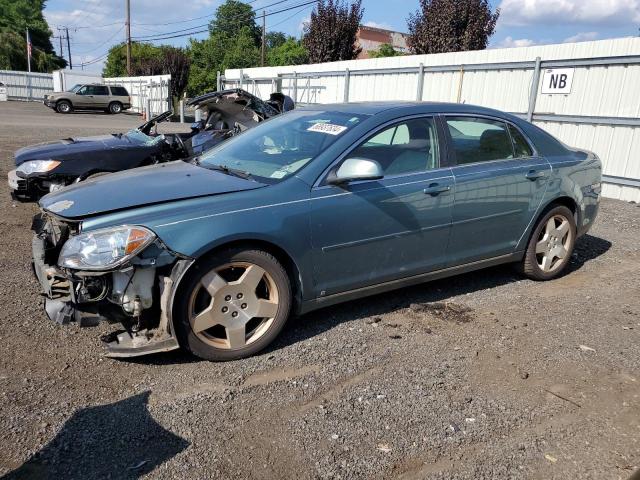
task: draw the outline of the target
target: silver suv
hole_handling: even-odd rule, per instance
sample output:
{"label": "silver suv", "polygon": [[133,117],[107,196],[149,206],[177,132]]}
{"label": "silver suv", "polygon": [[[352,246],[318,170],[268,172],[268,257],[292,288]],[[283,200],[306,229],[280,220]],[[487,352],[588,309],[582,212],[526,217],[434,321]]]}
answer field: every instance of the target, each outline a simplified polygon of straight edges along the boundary
{"label": "silver suv", "polygon": [[75,109],[80,110],[103,110],[109,113],[116,114],[125,110],[131,108],[131,100],[128,92],[124,87],[120,86],[100,84],[78,84],[68,91],[64,92],[56,92],[45,95],[43,103],[47,106],[60,113],[68,113]]}

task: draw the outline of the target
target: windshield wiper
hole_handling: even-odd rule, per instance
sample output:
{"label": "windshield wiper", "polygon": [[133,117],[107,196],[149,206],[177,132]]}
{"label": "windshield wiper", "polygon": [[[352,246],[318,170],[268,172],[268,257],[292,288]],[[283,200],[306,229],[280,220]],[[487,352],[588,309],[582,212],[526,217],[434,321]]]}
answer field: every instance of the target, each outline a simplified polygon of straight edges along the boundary
{"label": "windshield wiper", "polygon": [[252,175],[248,172],[242,170],[231,168],[226,165],[202,165],[199,161],[197,164],[213,170],[220,171],[226,174],[249,180],[253,180]]}

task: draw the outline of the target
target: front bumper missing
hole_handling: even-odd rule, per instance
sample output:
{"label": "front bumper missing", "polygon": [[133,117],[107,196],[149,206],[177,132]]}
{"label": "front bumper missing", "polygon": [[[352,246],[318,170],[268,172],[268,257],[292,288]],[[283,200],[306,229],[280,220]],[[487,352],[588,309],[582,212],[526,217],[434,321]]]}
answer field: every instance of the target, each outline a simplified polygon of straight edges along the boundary
{"label": "front bumper missing", "polygon": [[[122,309],[106,296],[112,292],[107,292],[108,282],[105,280],[105,295],[86,302],[82,292],[83,285],[81,276],[87,272],[68,272],[54,265],[53,257],[57,258],[57,249],[48,241],[43,232],[37,228],[32,244],[34,273],[42,288],[45,312],[51,320],[62,325],[77,322],[81,327],[96,326],[102,321],[112,323],[119,320],[126,329],[103,337],[108,357],[131,357],[178,349],[179,345],[175,335],[171,315],[171,308],[178,283],[194,260],[187,259],[174,260],[172,265],[166,265],[163,271],[165,275],[156,275],[158,304],[145,312],[145,328],[132,328],[131,324],[132,318],[123,314]],[[101,275],[105,278],[120,272],[116,270]]]}

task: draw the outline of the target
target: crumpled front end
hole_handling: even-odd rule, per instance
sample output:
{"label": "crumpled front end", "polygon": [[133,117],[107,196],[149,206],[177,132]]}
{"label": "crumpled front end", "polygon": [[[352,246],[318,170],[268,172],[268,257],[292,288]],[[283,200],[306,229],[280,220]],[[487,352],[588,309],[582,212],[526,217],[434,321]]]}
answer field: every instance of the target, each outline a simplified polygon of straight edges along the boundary
{"label": "crumpled front end", "polygon": [[171,252],[157,238],[134,257],[109,270],[75,269],[59,266],[59,258],[64,244],[81,232],[81,223],[69,221],[47,213],[34,216],[32,229],[35,233],[32,244],[34,272],[42,288],[47,316],[52,320],[63,325],[76,321],[81,326],[96,326],[102,321],[121,324],[123,329],[102,337],[110,357],[128,357],[176,349],[178,345],[172,326],[170,306],[179,280],[191,264],[192,260]]}

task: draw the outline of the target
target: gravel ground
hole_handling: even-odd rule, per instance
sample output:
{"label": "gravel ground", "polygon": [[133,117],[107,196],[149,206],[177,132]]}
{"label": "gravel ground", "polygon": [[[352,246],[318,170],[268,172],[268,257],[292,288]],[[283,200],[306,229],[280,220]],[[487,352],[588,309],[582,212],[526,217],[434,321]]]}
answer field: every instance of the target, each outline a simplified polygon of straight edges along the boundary
{"label": "gravel ground", "polygon": [[[640,463],[640,254],[640,207],[606,199],[591,234],[579,240],[569,273],[553,282],[539,283],[521,279],[507,266],[438,281],[315,312],[290,322],[274,347],[251,359],[219,364],[200,361],[180,351],[121,362],[103,357],[98,336],[109,327],[86,328],[54,326],[42,313],[38,287],[30,272],[30,220],[36,206],[11,203],[4,180],[0,194],[0,289],[2,293],[0,309],[0,473],[10,478],[328,478],[484,479],[533,478],[627,479]],[[21,146],[56,138],[124,130],[140,122],[135,116],[90,114],[58,115],[38,104],[0,103],[1,176],[11,168],[12,152]]]}

